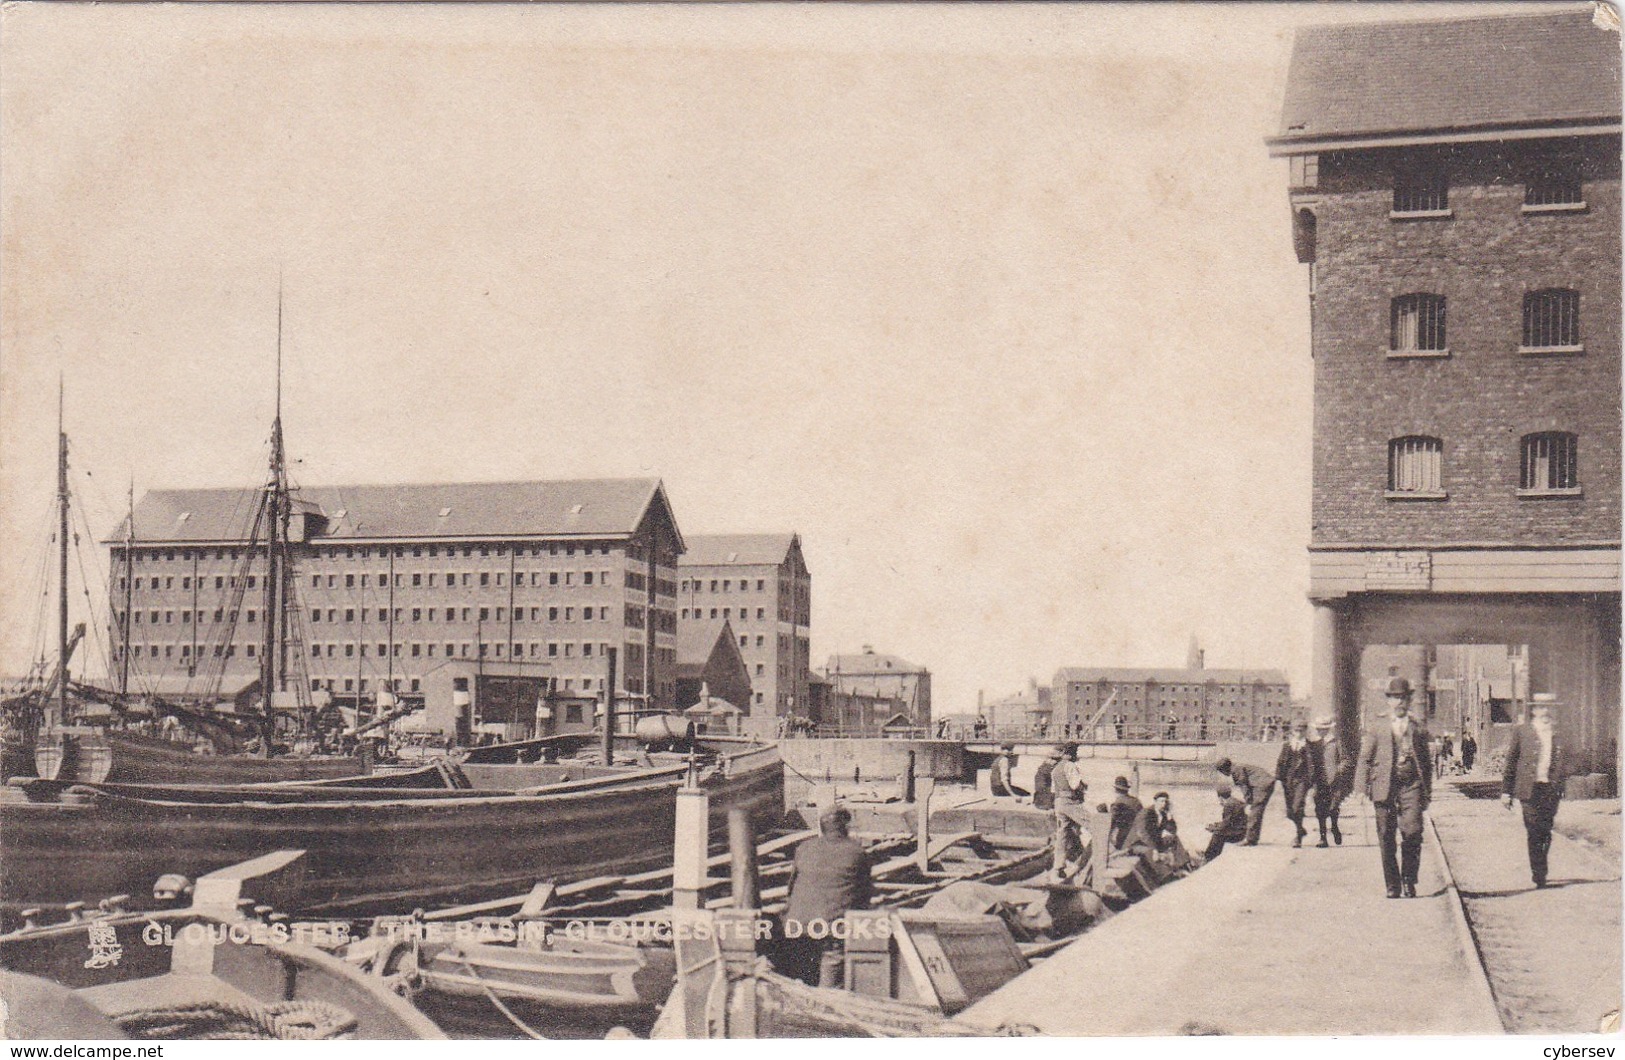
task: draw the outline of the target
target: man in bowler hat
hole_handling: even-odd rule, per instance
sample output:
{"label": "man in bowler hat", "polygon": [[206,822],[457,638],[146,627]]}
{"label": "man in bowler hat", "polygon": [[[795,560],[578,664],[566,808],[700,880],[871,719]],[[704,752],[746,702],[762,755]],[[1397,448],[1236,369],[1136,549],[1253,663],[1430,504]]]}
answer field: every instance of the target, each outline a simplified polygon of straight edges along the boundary
{"label": "man in bowler hat", "polygon": [[1502,803],[1510,810],[1514,796],[1521,802],[1531,874],[1536,887],[1546,886],[1553,825],[1567,775],[1566,751],[1556,734],[1552,718],[1553,696],[1537,692],[1530,704],[1528,722],[1517,727],[1508,746],[1503,776]]}
{"label": "man in bowler hat", "polygon": [[[1407,678],[1396,676],[1389,681],[1385,696],[1390,716],[1386,722],[1380,722],[1364,734],[1355,777],[1354,789],[1362,792],[1373,802],[1385,883],[1389,898],[1415,898],[1422,840],[1422,816],[1431,798],[1431,772],[1428,753],[1428,732],[1409,715],[1412,688]],[[1396,838],[1399,849],[1397,860],[1395,850]]]}

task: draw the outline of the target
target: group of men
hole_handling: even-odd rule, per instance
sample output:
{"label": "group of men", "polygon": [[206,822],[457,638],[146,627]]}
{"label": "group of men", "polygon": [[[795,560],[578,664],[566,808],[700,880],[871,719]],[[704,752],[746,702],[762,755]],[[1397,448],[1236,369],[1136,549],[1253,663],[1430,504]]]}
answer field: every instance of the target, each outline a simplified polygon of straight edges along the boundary
{"label": "group of men", "polygon": [[1324,716],[1315,721],[1315,734],[1312,738],[1304,721],[1295,722],[1277,757],[1274,772],[1222,757],[1215,762],[1215,770],[1226,778],[1217,786],[1222,810],[1220,820],[1208,828],[1214,833],[1206,857],[1216,857],[1227,843],[1250,846],[1258,845],[1266,809],[1278,781],[1284,793],[1286,815],[1296,828],[1292,846],[1301,847],[1308,832],[1303,823],[1311,798],[1320,833],[1317,847],[1326,848],[1333,842],[1341,846],[1340,806],[1351,790],[1352,761],[1343,753],[1332,718]]}
{"label": "group of men", "polygon": [[[1207,828],[1214,834],[1204,857],[1217,857],[1226,844],[1257,845],[1265,809],[1279,781],[1286,801],[1286,815],[1296,828],[1292,846],[1301,847],[1307,832],[1303,822],[1310,793],[1321,833],[1317,847],[1326,847],[1328,831],[1338,845],[1343,841],[1338,821],[1341,803],[1352,792],[1362,793],[1372,804],[1385,887],[1389,898],[1416,898],[1425,814],[1431,801],[1434,766],[1427,730],[1410,712],[1414,690],[1406,677],[1393,676],[1385,689],[1387,717],[1364,733],[1358,755],[1349,761],[1342,753],[1330,716],[1316,719],[1317,738],[1307,738],[1304,722],[1297,722],[1279,752],[1274,773],[1221,757],[1214,766],[1226,778],[1217,788],[1221,806],[1220,820]],[[1531,700],[1529,722],[1516,728],[1508,745],[1502,781],[1502,803],[1510,809],[1513,799],[1521,803],[1532,880],[1537,887],[1546,887],[1551,834],[1568,767],[1552,721],[1552,696],[1537,693]]]}
{"label": "group of men", "polygon": [[[1114,801],[1090,811],[1076,743],[1060,746],[1036,768],[1032,805],[1052,811],[1055,824],[1052,882],[1088,886],[1093,840],[1089,828],[1089,813],[1109,812],[1108,853],[1138,855],[1157,876],[1167,878],[1220,855],[1226,845],[1258,845],[1265,809],[1278,782],[1284,791],[1286,815],[1296,828],[1292,846],[1301,847],[1308,832],[1303,823],[1312,797],[1320,834],[1317,848],[1342,843],[1339,808],[1351,792],[1358,791],[1372,802],[1385,887],[1389,898],[1416,898],[1424,814],[1431,800],[1433,771],[1427,730],[1411,714],[1412,686],[1396,675],[1386,687],[1387,718],[1365,731],[1357,757],[1344,756],[1331,717],[1317,717],[1312,738],[1304,722],[1296,722],[1277,756],[1274,772],[1221,757],[1214,768],[1225,777],[1217,786],[1220,819],[1206,826],[1212,837],[1201,855],[1193,857],[1181,843],[1168,792],[1157,792],[1148,807],[1134,796],[1126,776],[1114,779]],[[1552,720],[1552,696],[1536,694],[1530,704],[1529,721],[1517,727],[1507,745],[1501,799],[1509,810],[1515,799],[1521,804],[1531,874],[1535,887],[1547,887],[1551,836],[1570,763]],[[785,920],[806,927],[832,923],[852,909],[867,908],[873,895],[869,858],[861,843],[848,835],[850,813],[838,805],[821,815],[820,836],[801,844],[796,853]],[[841,985],[841,952],[835,936],[822,930],[802,930],[785,936],[782,953],[790,972],[825,987]],[[994,789],[1014,794],[1007,747],[1002,769],[995,765]]]}
{"label": "group of men", "polygon": [[[1121,775],[1113,781],[1113,801],[1091,811],[1087,803],[1088,784],[1077,761],[1079,744],[1069,742],[1054,750],[1035,770],[1032,800],[1034,807],[1051,810],[1054,820],[1052,882],[1087,884],[1094,840],[1089,828],[1091,812],[1109,813],[1107,837],[1108,855],[1125,854],[1140,856],[1155,875],[1166,878],[1189,869],[1194,862],[1178,835],[1178,826],[1173,816],[1169,793],[1157,792],[1148,807],[1132,794],[1130,781]],[[996,778],[995,792],[1002,786]]]}

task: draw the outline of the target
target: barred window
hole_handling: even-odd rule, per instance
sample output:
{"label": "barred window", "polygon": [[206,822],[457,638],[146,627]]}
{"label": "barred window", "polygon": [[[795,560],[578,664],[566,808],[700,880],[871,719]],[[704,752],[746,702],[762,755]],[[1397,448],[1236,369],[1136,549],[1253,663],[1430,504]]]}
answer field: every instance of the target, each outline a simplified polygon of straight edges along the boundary
{"label": "barred window", "polygon": [[1448,193],[1448,179],[1441,173],[1416,173],[1403,175],[1396,179],[1393,197],[1392,212],[1396,214],[1440,213],[1449,210]]}
{"label": "barred window", "polygon": [[1578,444],[1576,435],[1562,432],[1543,432],[1523,436],[1521,440],[1520,488],[1524,490],[1572,490],[1578,488]]}
{"label": "barred window", "polygon": [[1560,168],[1543,172],[1532,177],[1526,182],[1524,206],[1536,210],[1554,207],[1576,207],[1584,205],[1582,182],[1578,170],[1571,168]]}
{"label": "barred window", "polygon": [[1442,352],[1447,350],[1446,333],[1446,299],[1443,295],[1417,293],[1395,297],[1391,303],[1391,350],[1395,352]]}
{"label": "barred window", "polygon": [[1409,436],[1391,440],[1389,444],[1389,476],[1388,491],[1398,493],[1438,493],[1442,491],[1442,443],[1438,438],[1423,436]]}
{"label": "barred window", "polygon": [[1578,291],[1567,289],[1547,289],[1525,293],[1523,305],[1522,347],[1531,349],[1577,347],[1581,345],[1579,318],[1580,295]]}

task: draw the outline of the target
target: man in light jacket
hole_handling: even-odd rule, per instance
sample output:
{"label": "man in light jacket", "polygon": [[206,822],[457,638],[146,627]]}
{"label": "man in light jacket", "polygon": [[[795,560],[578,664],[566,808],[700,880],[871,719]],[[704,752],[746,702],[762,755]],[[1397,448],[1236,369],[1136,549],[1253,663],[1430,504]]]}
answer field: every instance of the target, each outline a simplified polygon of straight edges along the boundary
{"label": "man in light jacket", "polygon": [[1553,696],[1537,692],[1530,704],[1529,721],[1517,727],[1509,744],[1503,775],[1502,802],[1509,810],[1514,796],[1521,802],[1531,876],[1536,887],[1546,887],[1549,852],[1554,821],[1568,773],[1566,750],[1557,736],[1552,718]]}

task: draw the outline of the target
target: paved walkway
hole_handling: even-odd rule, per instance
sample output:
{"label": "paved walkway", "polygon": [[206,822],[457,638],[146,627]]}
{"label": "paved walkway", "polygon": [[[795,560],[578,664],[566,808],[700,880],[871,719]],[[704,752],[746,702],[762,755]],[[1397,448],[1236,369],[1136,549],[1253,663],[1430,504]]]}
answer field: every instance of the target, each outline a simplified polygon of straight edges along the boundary
{"label": "paved walkway", "polygon": [[[1269,808],[1263,846],[1229,849],[1218,861],[1152,895],[968,1010],[962,1018],[987,1025],[1026,1024],[1053,1035],[1280,1034],[1494,1034],[1502,1031],[1488,991],[1464,942],[1433,846],[1425,846],[1418,900],[1386,899],[1367,803],[1352,801],[1345,811],[1343,847],[1293,849],[1278,793]],[[1184,805],[1181,822],[1189,836],[1205,835],[1200,826],[1210,805]]]}
{"label": "paved walkway", "polygon": [[[1516,803],[1509,813],[1497,800],[1475,800],[1442,791],[1432,810],[1442,843],[1463,896],[1506,1029],[1516,1032],[1572,1033],[1598,1031],[1606,1015],[1620,1011],[1622,978],[1620,865],[1617,859],[1556,834],[1550,853],[1548,889],[1535,890],[1530,877],[1521,814]],[[1586,819],[1592,828],[1608,818],[1565,803],[1558,812],[1559,830],[1570,820]],[[1613,820],[1612,850],[1619,850],[1617,815]]]}

